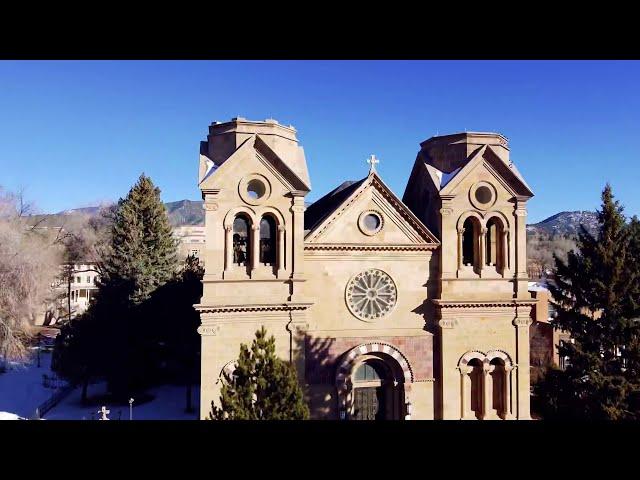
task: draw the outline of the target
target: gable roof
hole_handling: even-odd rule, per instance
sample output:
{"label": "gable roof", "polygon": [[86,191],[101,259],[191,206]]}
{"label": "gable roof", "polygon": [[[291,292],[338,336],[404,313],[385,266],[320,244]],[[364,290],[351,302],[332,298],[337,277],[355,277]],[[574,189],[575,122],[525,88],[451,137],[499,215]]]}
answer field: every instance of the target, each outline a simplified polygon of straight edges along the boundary
{"label": "gable roof", "polygon": [[[512,162],[508,164],[503,161],[492,149],[490,145],[485,145],[479,149],[472,155],[464,166],[448,174],[447,181],[436,185],[442,194],[447,194],[466,176],[481,162],[486,161],[509,185],[509,186],[516,195],[522,195],[530,197],[534,195],[532,191]],[[434,167],[430,165],[425,165],[433,178],[434,176],[433,171],[440,172]],[[445,178],[443,174],[441,178]]]}
{"label": "gable roof", "polygon": [[293,189],[305,191],[309,191],[310,187],[309,183],[302,180],[298,174],[283,160],[278,155],[258,134],[254,134],[243,142],[224,162],[219,165],[214,164],[211,160],[201,155],[206,164],[206,168],[200,183],[200,188],[203,188],[207,182],[211,182],[219,173],[233,167],[234,159],[240,157],[244,154],[248,154],[251,150],[260,153],[260,158],[264,159],[275,173],[292,186]]}
{"label": "gable roof", "polygon": [[413,213],[392,191],[382,180],[374,169],[368,176],[357,182],[345,182],[310,206],[307,211],[312,210],[308,220],[305,211],[305,238],[310,238],[312,234],[320,233],[341,214],[337,212],[341,206],[351,202],[370,185],[377,189],[382,195],[400,214],[404,219],[422,238],[427,244],[438,245],[439,241]]}
{"label": "gable roof", "polygon": [[358,181],[346,181],[307,207],[304,218],[304,224],[305,234],[313,229],[336,210],[367,178],[366,177]]}

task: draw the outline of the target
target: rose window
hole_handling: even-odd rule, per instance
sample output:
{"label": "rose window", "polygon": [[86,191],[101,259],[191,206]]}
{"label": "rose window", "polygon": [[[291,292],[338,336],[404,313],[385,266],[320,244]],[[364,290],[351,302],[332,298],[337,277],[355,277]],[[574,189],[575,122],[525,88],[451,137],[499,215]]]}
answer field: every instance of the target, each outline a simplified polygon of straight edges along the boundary
{"label": "rose window", "polygon": [[348,284],[346,290],[346,298],[347,304],[351,312],[360,319],[367,320],[374,320],[382,317],[389,313],[396,304],[397,292],[395,284],[391,277],[383,271],[376,269],[370,269],[355,275]]}

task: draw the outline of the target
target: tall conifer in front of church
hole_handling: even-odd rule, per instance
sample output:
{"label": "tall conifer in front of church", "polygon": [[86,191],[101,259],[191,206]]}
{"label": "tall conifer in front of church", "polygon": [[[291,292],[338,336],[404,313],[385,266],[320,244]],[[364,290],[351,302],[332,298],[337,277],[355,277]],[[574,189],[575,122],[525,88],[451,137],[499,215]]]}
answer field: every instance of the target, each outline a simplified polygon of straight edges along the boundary
{"label": "tall conifer in front of church", "polygon": [[100,279],[93,312],[100,318],[105,332],[107,363],[107,375],[112,393],[119,397],[126,397],[149,380],[148,372],[153,370],[154,339],[151,319],[146,318],[137,307],[150,298],[152,292],[173,278],[177,270],[177,242],[173,236],[165,207],[160,199],[160,191],[146,175],[142,174],[125,198],[119,200],[114,216],[110,247],[106,258],[100,267]]}
{"label": "tall conifer in front of church", "polygon": [[602,207],[598,213],[599,231],[596,237],[583,228],[577,243],[578,251],[570,251],[566,262],[556,257],[555,284],[549,286],[557,308],[557,316],[553,321],[554,326],[569,333],[572,341],[561,344],[559,355],[567,358],[569,363],[564,371],[551,369],[535,390],[542,405],[542,413],[547,417],[598,419],[639,419],[640,413],[637,399],[640,392],[640,263],[639,255],[640,227],[636,219],[627,225],[619,203],[615,200],[608,184],[602,194]]}

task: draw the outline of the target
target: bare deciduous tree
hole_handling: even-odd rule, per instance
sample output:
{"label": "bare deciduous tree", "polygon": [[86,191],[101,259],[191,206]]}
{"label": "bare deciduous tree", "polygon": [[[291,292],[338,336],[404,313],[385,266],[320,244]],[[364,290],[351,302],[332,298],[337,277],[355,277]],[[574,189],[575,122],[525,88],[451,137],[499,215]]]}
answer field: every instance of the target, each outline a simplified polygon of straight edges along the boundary
{"label": "bare deciduous tree", "polygon": [[60,272],[59,267],[62,251],[61,247],[56,242],[58,231],[29,224],[26,217],[30,210],[21,193],[15,194],[0,189],[0,361],[25,359],[32,325],[37,315],[43,314],[44,306],[53,294],[52,286]]}

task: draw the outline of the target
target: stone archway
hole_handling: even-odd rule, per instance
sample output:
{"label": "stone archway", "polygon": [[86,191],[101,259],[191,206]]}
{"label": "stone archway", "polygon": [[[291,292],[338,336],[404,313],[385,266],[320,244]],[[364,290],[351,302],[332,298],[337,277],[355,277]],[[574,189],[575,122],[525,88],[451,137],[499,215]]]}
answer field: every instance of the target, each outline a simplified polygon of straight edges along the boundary
{"label": "stone archway", "polygon": [[510,357],[507,353],[500,350],[492,350],[486,353],[479,351],[471,351],[464,354],[461,358],[458,366],[461,376],[461,419],[513,419],[511,400],[511,373],[514,367]]}
{"label": "stone archway", "polygon": [[[363,415],[366,417],[374,415],[376,419],[410,419],[409,402],[410,385],[414,378],[412,370],[407,359],[397,348],[385,343],[368,343],[359,345],[346,352],[336,371],[336,384],[340,414],[340,419],[357,418],[356,402],[360,402],[358,408],[365,408],[364,402],[378,402],[375,414]],[[362,369],[368,366],[377,372],[377,378],[365,379],[357,378]],[[365,391],[364,389],[375,389],[375,400],[373,390]]]}

